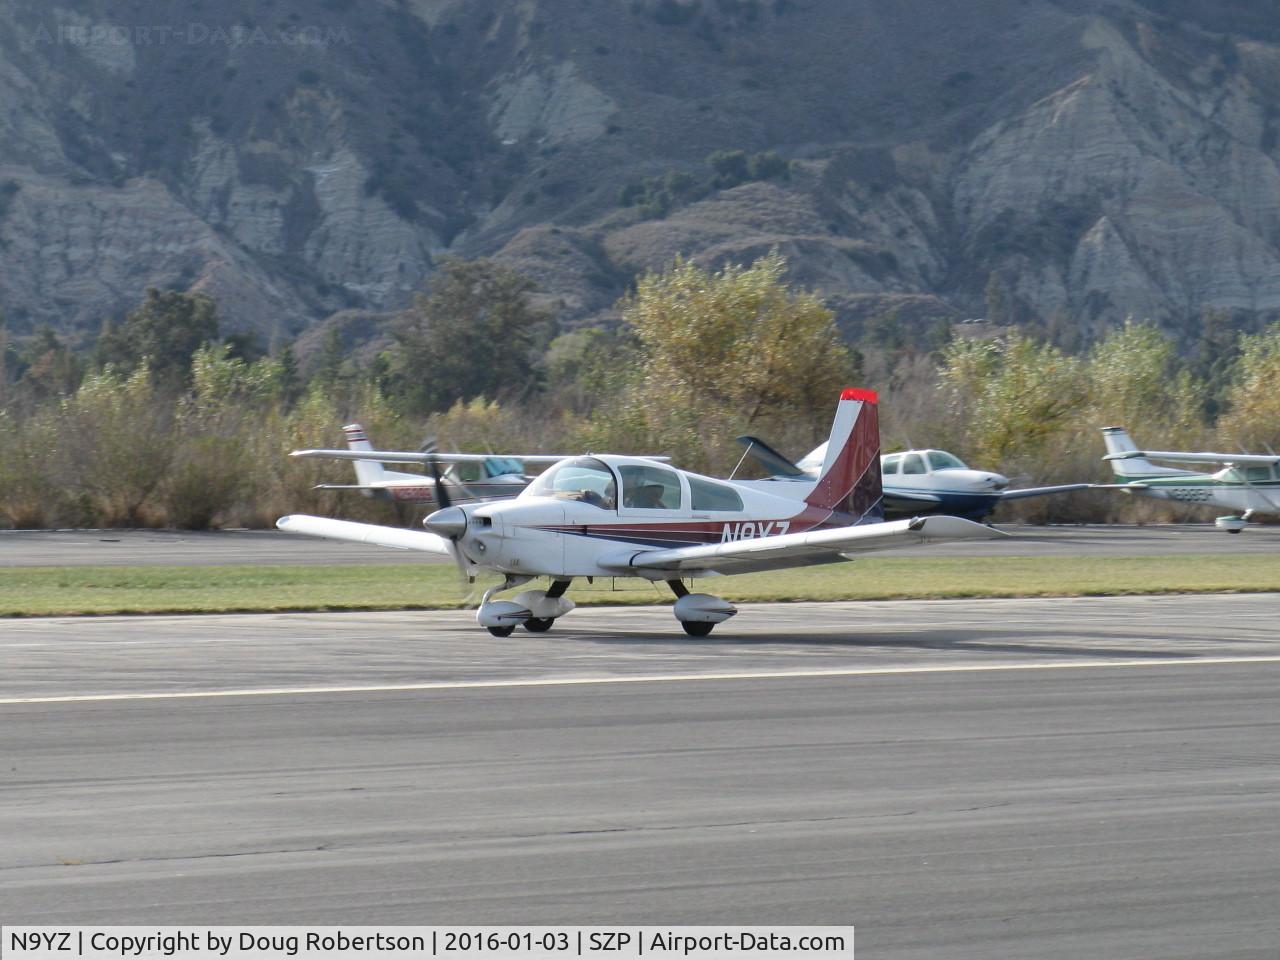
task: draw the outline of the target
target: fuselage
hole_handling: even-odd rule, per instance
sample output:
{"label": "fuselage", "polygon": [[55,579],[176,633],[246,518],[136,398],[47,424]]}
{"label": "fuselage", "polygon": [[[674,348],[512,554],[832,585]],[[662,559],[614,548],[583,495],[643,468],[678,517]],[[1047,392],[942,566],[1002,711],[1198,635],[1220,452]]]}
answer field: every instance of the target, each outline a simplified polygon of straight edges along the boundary
{"label": "fuselage", "polygon": [[[531,478],[521,472],[491,472],[519,463],[508,458],[493,458],[491,468],[489,460],[482,464],[453,465],[443,473],[443,481],[450,485],[450,494],[454,500],[475,500],[508,499],[516,496],[527,486]],[[420,475],[384,470],[381,479],[368,483],[369,492],[374,496],[405,503],[433,503],[437,501],[434,484]]]}
{"label": "fuselage", "polygon": [[1229,466],[1212,474],[1179,471],[1166,476],[1146,475],[1131,477],[1121,474],[1117,476],[1117,482],[1131,484],[1127,489],[1138,495],[1188,504],[1219,507],[1241,512],[1280,514],[1280,468],[1264,466]]}
{"label": "fuselage", "polygon": [[456,508],[466,514],[466,533],[456,541],[463,556],[474,564],[514,575],[607,576],[616,573],[618,559],[646,550],[721,543],[849,525],[855,518],[834,510],[812,506],[802,499],[813,483],[791,490],[791,496],[681,471],[648,459],[611,456],[568,459],[543,472],[516,499]]}

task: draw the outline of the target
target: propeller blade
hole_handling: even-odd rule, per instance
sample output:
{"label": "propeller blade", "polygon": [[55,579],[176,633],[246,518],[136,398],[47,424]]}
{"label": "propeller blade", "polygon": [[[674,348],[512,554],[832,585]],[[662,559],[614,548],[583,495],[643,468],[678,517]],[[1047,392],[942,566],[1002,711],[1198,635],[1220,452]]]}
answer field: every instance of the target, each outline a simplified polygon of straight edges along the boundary
{"label": "propeller blade", "polygon": [[455,541],[450,541],[450,551],[453,557],[459,578],[460,592],[462,593],[464,605],[468,608],[472,606],[475,598],[475,580],[470,571],[466,560]]}
{"label": "propeller blade", "polygon": [[469,588],[474,580],[469,568],[469,562],[460,549],[459,542],[466,533],[468,521],[465,511],[460,508],[450,506],[448,492],[440,477],[437,465],[434,459],[429,462],[436,487],[440,508],[424,519],[423,526],[430,532],[446,540],[449,552],[458,571],[465,602],[470,600]]}
{"label": "propeller blade", "polygon": [[452,505],[452,500],[449,494],[446,486],[442,479],[436,458],[432,457],[428,461],[432,478],[433,478],[435,494],[439,509],[446,509]]}

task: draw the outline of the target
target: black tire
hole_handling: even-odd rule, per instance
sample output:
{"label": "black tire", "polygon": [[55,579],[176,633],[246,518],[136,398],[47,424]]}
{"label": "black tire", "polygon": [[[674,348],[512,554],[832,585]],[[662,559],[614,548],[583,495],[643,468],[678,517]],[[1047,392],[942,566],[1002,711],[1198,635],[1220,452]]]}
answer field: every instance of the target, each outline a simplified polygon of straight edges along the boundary
{"label": "black tire", "polygon": [[1233,529],[1229,529],[1226,531],[1230,534],[1238,534],[1242,532],[1242,528],[1235,528]]}
{"label": "black tire", "polygon": [[530,632],[537,633],[546,632],[550,630],[554,622],[554,618],[530,618],[524,622],[523,626]]}
{"label": "black tire", "polygon": [[681,621],[681,625],[687,634],[694,637],[704,637],[710,634],[715,625],[713,622],[692,621]]}
{"label": "black tire", "polygon": [[514,632],[514,626],[490,626],[486,628],[493,636],[504,638],[508,637]]}

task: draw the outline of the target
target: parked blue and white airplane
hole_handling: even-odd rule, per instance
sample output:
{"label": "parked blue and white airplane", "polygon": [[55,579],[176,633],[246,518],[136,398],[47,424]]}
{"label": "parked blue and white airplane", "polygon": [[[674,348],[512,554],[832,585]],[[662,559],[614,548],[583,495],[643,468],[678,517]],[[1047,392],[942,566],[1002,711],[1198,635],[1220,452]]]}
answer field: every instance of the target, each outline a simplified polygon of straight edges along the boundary
{"label": "parked blue and white airplane", "polygon": [[[1216,518],[1216,526],[1230,533],[1240,533],[1254,514],[1280,514],[1280,455],[1234,454],[1175,451],[1141,451],[1122,427],[1114,426],[1102,430],[1107,453],[1102,459],[1109,462],[1119,482],[1099,487],[1170,501],[1228,508],[1236,513]],[[1180,462],[1221,464],[1223,469],[1210,473],[1154,465],[1151,459]]]}
{"label": "parked blue and white airplane", "polygon": [[[1009,478],[998,473],[970,468],[953,454],[937,449],[914,449],[885,455],[880,458],[886,519],[940,513],[982,521],[1002,502],[1090,488],[1090,483],[1080,483],[1009,490]],[[828,447],[824,442],[795,464],[757,437],[743,436],[736,439],[773,475],[766,482],[811,482],[821,468]]]}

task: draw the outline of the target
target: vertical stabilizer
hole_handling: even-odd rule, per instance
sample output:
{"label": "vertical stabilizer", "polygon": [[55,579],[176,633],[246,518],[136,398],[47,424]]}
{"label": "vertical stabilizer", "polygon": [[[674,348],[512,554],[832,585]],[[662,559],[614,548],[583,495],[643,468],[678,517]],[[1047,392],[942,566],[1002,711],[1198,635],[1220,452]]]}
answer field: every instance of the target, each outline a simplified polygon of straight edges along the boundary
{"label": "vertical stabilizer", "polygon": [[[356,460],[354,464],[358,484],[369,486],[376,484],[386,479],[386,472],[381,462],[373,460]],[[373,449],[372,444],[368,441],[363,428],[359,423],[353,423],[343,427],[349,449],[353,451],[369,451]]]}
{"label": "vertical stabilizer", "polygon": [[883,500],[880,464],[880,441],[878,427],[878,397],[873,390],[847,389],[841,394],[818,480],[804,501],[812,507],[851,515],[854,523],[879,521],[883,519]]}
{"label": "vertical stabilizer", "polygon": [[1124,482],[1150,477],[1185,475],[1194,472],[1175,468],[1161,467],[1153,464],[1145,457],[1124,428],[1116,426],[1101,428],[1108,456],[1108,462],[1119,481]]}

